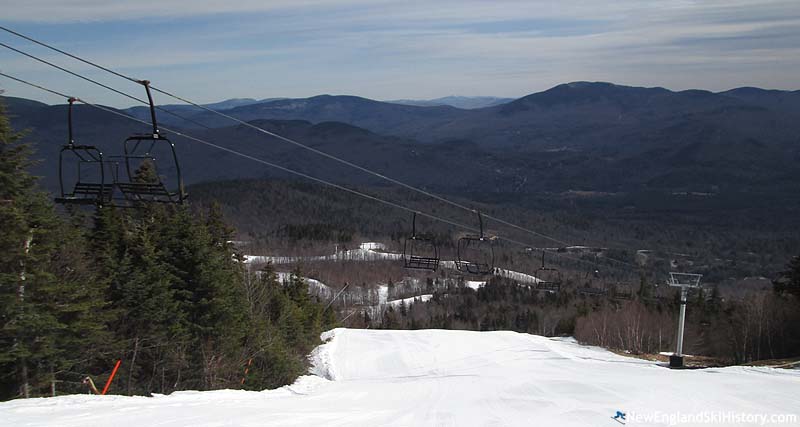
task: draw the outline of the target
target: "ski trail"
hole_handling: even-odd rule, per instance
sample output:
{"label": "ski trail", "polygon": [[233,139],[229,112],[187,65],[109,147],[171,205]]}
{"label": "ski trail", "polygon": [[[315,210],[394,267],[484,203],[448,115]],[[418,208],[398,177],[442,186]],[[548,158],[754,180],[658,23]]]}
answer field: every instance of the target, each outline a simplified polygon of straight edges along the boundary
{"label": "ski trail", "polygon": [[310,355],[312,375],[302,376],[292,386],[260,392],[229,390],[202,392],[178,392],[168,396],[140,397],[77,395],[38,399],[22,399],[0,403],[0,426],[44,426],[83,427],[87,425],[140,426],[145,425],[215,427],[225,425],[248,426],[519,426],[542,425],[567,426],[616,426],[615,412],[672,414],[705,411],[729,411],[758,414],[797,414],[800,403],[800,371],[745,367],[674,371],[647,361],[621,356],[597,347],[581,346],[572,339],[552,338],[509,332],[486,332],[439,330],[398,331],[337,329],[323,334],[324,343]]}

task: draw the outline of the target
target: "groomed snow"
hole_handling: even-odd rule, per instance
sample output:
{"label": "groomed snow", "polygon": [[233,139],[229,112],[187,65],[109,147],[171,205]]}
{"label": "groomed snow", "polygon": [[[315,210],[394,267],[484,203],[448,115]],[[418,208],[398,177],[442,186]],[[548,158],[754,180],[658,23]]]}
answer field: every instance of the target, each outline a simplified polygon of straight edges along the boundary
{"label": "groomed snow", "polygon": [[[619,410],[628,413],[628,425],[659,425],[633,420],[633,414],[687,414],[702,411],[731,411],[754,414],[796,414],[800,405],[800,372],[767,368],[736,367],[700,370],[674,371],[643,360],[620,356],[599,348],[582,346],[569,339],[554,339],[510,332],[480,332],[436,330],[400,331],[335,329],[322,335],[332,339],[312,352],[312,373],[288,387],[259,393],[231,390],[207,392],[178,392],[168,396],[138,397],[75,395],[0,403],[0,424],[14,426],[192,426],[478,426],[490,425],[549,426],[619,426],[611,417]],[[702,425],[726,425],[731,423],[713,422]]]}

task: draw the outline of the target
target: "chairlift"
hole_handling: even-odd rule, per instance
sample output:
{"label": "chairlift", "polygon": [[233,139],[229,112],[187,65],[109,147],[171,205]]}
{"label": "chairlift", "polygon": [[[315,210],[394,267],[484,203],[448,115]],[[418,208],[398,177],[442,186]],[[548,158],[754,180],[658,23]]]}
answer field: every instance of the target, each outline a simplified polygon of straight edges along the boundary
{"label": "chairlift", "polygon": [[613,286],[611,295],[613,299],[626,300],[633,300],[633,293],[632,286],[628,284],[622,283],[617,283]]}
{"label": "chairlift", "polygon": [[583,287],[578,288],[578,292],[583,295],[592,296],[605,296],[608,294],[608,290],[602,287],[598,286],[594,286],[590,283],[586,283]]}
{"label": "chairlift", "polygon": [[[56,202],[61,204],[90,205],[100,206],[111,203],[113,195],[117,172],[117,167],[116,163],[105,161],[101,150],[91,145],[79,145],[74,143],[72,118],[73,105],[77,98],[68,98],[68,143],[61,148],[59,155],[59,174],[60,196],[55,198]],[[75,173],[74,179],[66,175],[72,175],[71,171]]]}
{"label": "chairlift", "polygon": [[410,269],[418,269],[436,271],[440,261],[438,249],[432,236],[425,234],[417,234],[416,229],[416,212],[414,212],[412,218],[412,235],[405,240],[403,250],[404,267]]}
{"label": "chairlift", "polygon": [[494,237],[489,237],[484,235],[484,230],[481,212],[477,212],[480,228],[480,233],[477,235],[467,235],[458,239],[457,252],[457,258],[456,266],[457,270],[467,274],[484,276],[494,273]]}
{"label": "chairlift", "polygon": [[560,290],[562,282],[562,276],[560,270],[552,267],[545,267],[545,251],[542,249],[542,260],[541,267],[537,271],[535,277],[540,280],[536,284],[536,289],[551,292],[556,292]]}
{"label": "chairlift", "polygon": [[652,290],[651,288],[653,294],[649,296],[645,296],[641,298],[644,301],[652,303],[661,304],[667,302],[668,298],[662,295],[663,293],[662,291],[663,287],[660,287],[658,282],[652,282]]}
{"label": "chairlift", "polygon": [[[152,126],[152,132],[148,134],[135,134],[126,139],[124,143],[124,159],[127,176],[127,181],[116,184],[128,202],[140,201],[182,204],[187,198],[177,154],[173,143],[159,131],[156,116],[154,104],[149,85],[149,81],[144,80],[138,82],[144,86],[148,97]],[[167,153],[166,163],[169,170],[160,170],[157,155]],[[147,176],[143,176],[142,171],[148,167],[153,168]],[[169,178],[160,173],[169,173]]]}
{"label": "chairlift", "polygon": [[592,296],[604,296],[608,295],[608,289],[603,285],[600,272],[597,268],[597,253],[595,255],[594,271],[587,271],[587,272],[584,278],[584,286],[578,289],[578,292],[583,295]]}

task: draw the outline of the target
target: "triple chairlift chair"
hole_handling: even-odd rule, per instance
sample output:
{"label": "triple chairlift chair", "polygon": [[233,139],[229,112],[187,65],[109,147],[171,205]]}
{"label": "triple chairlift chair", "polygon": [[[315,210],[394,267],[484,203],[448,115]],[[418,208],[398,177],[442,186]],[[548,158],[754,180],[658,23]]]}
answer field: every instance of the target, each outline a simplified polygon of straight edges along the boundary
{"label": "triple chairlift chair", "polygon": [[60,196],[55,198],[55,202],[67,205],[90,205],[103,206],[112,202],[118,167],[116,163],[104,160],[102,151],[95,146],[75,144],[73,136],[73,105],[77,98],[68,98],[68,143],[61,148],[59,156],[59,174]]}
{"label": "triple chairlift chair", "polygon": [[457,250],[457,254],[456,269],[464,273],[477,276],[484,276],[494,274],[494,246],[495,240],[494,236],[485,236],[484,231],[483,222],[481,212],[477,212],[479,223],[479,234],[475,235],[467,235],[458,239]]}
{"label": "triple chairlift chair", "polygon": [[[127,138],[124,143],[124,159],[127,181],[121,181],[116,184],[127,202],[152,202],[181,204],[187,199],[186,195],[178,157],[173,143],[159,131],[156,117],[154,104],[149,85],[149,81],[145,80],[138,82],[144,86],[148,98],[153,132],[145,134],[136,134]],[[161,166],[167,165],[164,169],[159,169],[158,160],[162,160]]]}
{"label": "triple chairlift chair", "polygon": [[426,234],[417,234],[416,229],[416,212],[414,212],[412,219],[412,232],[410,237],[406,238],[403,248],[404,267],[410,269],[416,269],[436,271],[440,261],[438,248],[432,235]]}
{"label": "triple chairlift chair", "polygon": [[541,267],[536,272],[535,277],[539,280],[536,284],[536,289],[539,290],[551,292],[556,292],[560,291],[562,280],[562,276],[560,270],[552,267],[545,267],[545,252],[543,249],[542,254],[542,260]]}

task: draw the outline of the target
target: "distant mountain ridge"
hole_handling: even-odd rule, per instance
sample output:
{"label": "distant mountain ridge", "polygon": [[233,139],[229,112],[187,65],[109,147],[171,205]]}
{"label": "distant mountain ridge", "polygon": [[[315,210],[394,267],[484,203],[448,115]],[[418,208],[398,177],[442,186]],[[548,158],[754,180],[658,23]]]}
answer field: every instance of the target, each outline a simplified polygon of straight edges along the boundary
{"label": "distant mountain ridge", "polygon": [[[251,103],[247,100],[235,100],[225,114],[258,124],[311,146],[415,184],[435,187],[440,191],[523,194],[532,192],[597,191],[608,193],[646,191],[714,193],[720,191],[765,191],[771,194],[800,192],[800,92],[742,88],[716,93],[701,90],[673,91],[662,88],[642,88],[594,82],[577,82],[561,85],[496,106],[469,110],[446,106],[416,106],[395,104],[351,96],[320,95],[315,97]],[[236,149],[290,164],[303,170],[351,184],[375,183],[366,177],[255,132],[207,111],[185,110],[181,113],[214,129],[198,129],[160,113],[161,122]],[[53,174],[58,146],[65,140],[65,106],[51,106],[17,98],[6,98],[16,127],[30,128],[44,158],[39,174]],[[190,167],[185,167],[191,182],[260,176],[266,172],[262,166],[243,163],[207,149],[179,141]],[[82,107],[76,113],[76,134],[85,143],[117,144],[140,125]]]}
{"label": "distant mountain ridge", "polygon": [[[654,135],[653,129],[677,126],[695,126],[707,119],[723,127],[742,127],[747,115],[759,116],[754,125],[774,117],[791,129],[796,123],[788,117],[800,114],[800,91],[778,91],[744,88],[717,93],[699,90],[673,91],[659,87],[649,88],[625,86],[601,82],[574,82],[561,85],[508,102],[488,107],[466,110],[444,105],[428,106],[405,105],[346,95],[323,95],[307,98],[290,98],[247,104],[224,110],[226,114],[245,120],[306,120],[312,122],[337,121],[368,129],[379,134],[392,135],[428,143],[453,139],[468,140],[487,146],[524,146],[528,148],[544,148],[573,147],[596,144],[598,132],[602,133],[601,143],[617,144],[620,140],[644,131],[646,140]],[[231,126],[233,122],[206,111],[187,112],[187,117],[213,127]],[[161,121],[174,126],[192,128],[192,124],[161,114]],[[738,117],[723,126],[726,117]],[[778,129],[764,129],[773,135]]]}
{"label": "distant mountain ridge", "polygon": [[487,96],[476,96],[472,97],[464,96],[448,96],[427,100],[416,100],[408,99],[390,100],[385,102],[407,105],[422,106],[441,106],[446,105],[462,109],[472,109],[483,108],[502,104],[510,102],[515,98],[506,98]]}
{"label": "distant mountain ridge", "polygon": [[[217,111],[223,111],[238,107],[284,99],[286,98],[267,98],[259,100],[251,98],[233,98],[221,101],[205,104],[199,104],[205,107]],[[202,108],[184,104],[159,104],[160,108],[179,114],[183,116],[196,114],[205,111]],[[145,106],[135,106],[121,110],[124,112],[137,118],[144,120],[149,120],[149,108]]]}

